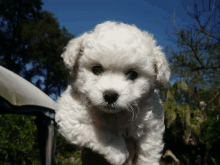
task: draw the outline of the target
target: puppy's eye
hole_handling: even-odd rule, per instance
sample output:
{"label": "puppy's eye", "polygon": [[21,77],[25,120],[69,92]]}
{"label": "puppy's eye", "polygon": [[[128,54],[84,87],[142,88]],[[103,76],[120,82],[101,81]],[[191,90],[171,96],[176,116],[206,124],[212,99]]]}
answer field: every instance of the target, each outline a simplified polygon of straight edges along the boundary
{"label": "puppy's eye", "polygon": [[131,70],[127,72],[126,71],[126,75],[128,79],[132,80],[136,79],[138,75],[137,72]]}
{"label": "puppy's eye", "polygon": [[95,75],[99,75],[105,71],[103,70],[102,66],[94,66],[92,69],[92,70]]}

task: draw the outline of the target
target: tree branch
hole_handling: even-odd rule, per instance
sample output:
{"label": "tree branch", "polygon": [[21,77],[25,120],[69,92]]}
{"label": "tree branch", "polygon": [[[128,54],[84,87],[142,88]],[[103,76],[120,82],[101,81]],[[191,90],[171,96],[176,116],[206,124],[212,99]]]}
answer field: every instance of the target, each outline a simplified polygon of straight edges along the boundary
{"label": "tree branch", "polygon": [[209,104],[214,101],[214,99],[219,95],[219,91],[208,103]]}
{"label": "tree branch", "polygon": [[164,159],[165,157],[169,156],[178,164],[182,164],[179,159],[175,156],[171,150],[166,150],[165,154],[163,156]]}
{"label": "tree branch", "polygon": [[203,70],[214,69],[220,69],[220,66],[215,66],[211,67],[198,67],[190,71],[194,72],[199,70]]}

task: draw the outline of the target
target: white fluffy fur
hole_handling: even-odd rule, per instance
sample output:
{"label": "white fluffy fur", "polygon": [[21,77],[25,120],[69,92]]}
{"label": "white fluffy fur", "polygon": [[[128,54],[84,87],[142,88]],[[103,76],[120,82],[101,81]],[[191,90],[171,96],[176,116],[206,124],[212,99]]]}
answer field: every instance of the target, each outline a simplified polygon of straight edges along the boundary
{"label": "white fluffy fur", "polygon": [[[62,56],[66,65],[71,71],[73,79],[71,84],[58,100],[59,111],[56,114],[56,120],[59,127],[59,131],[70,143],[83,147],[87,147],[104,156],[108,162],[114,165],[119,165],[123,164],[129,160],[133,160],[133,164],[140,165],[159,165],[163,143],[162,139],[164,130],[164,117],[162,103],[155,88],[156,84],[164,84],[168,82],[170,75],[169,66],[161,47],[156,46],[156,42],[150,34],[145,31],[141,31],[134,25],[130,25],[108,21],[96,26],[94,30],[88,33],[87,32],[77,38],[72,39],[68,44]],[[107,103],[103,97],[103,92],[107,90],[114,90],[120,95],[114,104],[113,108],[106,107]],[[135,70],[138,74],[137,78],[133,80],[126,78],[126,72],[130,70]],[[102,66],[105,71],[99,75],[95,75],[92,70],[93,67],[98,65]]]}

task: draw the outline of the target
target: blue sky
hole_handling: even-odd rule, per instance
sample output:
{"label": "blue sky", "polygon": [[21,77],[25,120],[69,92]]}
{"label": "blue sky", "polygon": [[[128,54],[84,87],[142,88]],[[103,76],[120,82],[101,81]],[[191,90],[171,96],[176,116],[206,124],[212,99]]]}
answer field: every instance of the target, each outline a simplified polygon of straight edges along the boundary
{"label": "blue sky", "polygon": [[[82,34],[86,31],[90,31],[98,24],[105,21],[109,20],[123,22],[129,24],[135,24],[139,28],[153,34],[156,40],[158,45],[162,46],[165,51],[166,46],[172,44],[172,42],[169,42],[167,34],[165,32],[166,28],[172,29],[172,22],[168,21],[167,18],[173,18],[174,12],[176,21],[184,25],[188,24],[191,19],[187,14],[187,8],[192,11],[194,1],[190,0],[110,0],[61,0],[43,0],[44,4],[42,9],[52,12],[59,22],[61,27],[65,26],[69,32],[75,35],[76,37]],[[177,79],[171,79],[170,83],[173,84]]]}
{"label": "blue sky", "polygon": [[172,23],[165,18],[172,18],[175,9],[176,20],[184,24],[188,22],[184,20],[190,20],[190,18],[187,14],[187,6],[189,6],[191,10],[193,6],[193,0],[128,0],[76,0],[43,0],[44,4],[42,9],[52,12],[58,20],[61,27],[64,26],[68,29],[69,32],[73,34],[77,37],[78,36],[86,31],[91,30],[98,24],[105,21],[109,20],[122,22],[130,24],[135,24],[139,28],[147,31],[153,34],[159,45],[165,48],[168,44],[168,38],[165,32],[166,28],[172,27]]}

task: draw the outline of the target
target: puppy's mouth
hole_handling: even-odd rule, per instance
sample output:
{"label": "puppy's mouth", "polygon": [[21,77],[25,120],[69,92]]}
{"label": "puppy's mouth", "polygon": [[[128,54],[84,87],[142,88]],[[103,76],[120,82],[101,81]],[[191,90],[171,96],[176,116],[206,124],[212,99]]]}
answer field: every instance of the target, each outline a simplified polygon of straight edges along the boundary
{"label": "puppy's mouth", "polygon": [[121,111],[121,108],[119,107],[118,106],[116,103],[112,104],[104,103],[99,106],[98,107],[99,109],[105,112],[110,113],[116,113]]}

